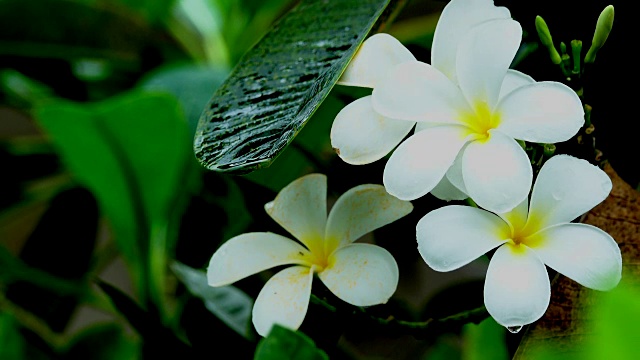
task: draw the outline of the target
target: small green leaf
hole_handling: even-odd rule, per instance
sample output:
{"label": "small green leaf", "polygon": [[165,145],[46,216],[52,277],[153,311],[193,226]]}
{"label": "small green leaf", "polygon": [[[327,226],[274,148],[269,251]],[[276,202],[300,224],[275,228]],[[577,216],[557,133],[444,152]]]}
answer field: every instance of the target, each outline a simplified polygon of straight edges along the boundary
{"label": "small green leaf", "polygon": [[464,346],[462,356],[463,360],[500,360],[509,358],[505,340],[505,328],[496,323],[494,319],[490,317],[478,324],[468,324],[463,327]]}
{"label": "small green leaf", "polygon": [[328,360],[329,358],[325,352],[317,348],[312,340],[298,331],[293,331],[278,325],[274,325],[267,337],[261,340],[257,347],[254,359],[259,360],[301,359],[310,360]]}
{"label": "small green leaf", "polygon": [[283,17],[261,41],[245,55],[222,86],[216,91],[201,117],[194,142],[196,156],[204,166],[211,170],[238,173],[245,173],[269,166],[293,139],[320,105],[339,78],[367,34],[375,30],[381,22],[389,16],[397,1],[387,0],[349,0],[337,1],[303,0],[300,4]]}
{"label": "small green leaf", "polygon": [[251,311],[253,307],[253,300],[242,291],[233,286],[213,287],[208,285],[206,274],[202,271],[194,269],[178,262],[174,262],[171,267],[173,271],[183,284],[184,283],[191,294],[203,300],[206,308],[231,328],[238,333],[247,339],[252,340],[253,336],[250,326],[250,321]]}

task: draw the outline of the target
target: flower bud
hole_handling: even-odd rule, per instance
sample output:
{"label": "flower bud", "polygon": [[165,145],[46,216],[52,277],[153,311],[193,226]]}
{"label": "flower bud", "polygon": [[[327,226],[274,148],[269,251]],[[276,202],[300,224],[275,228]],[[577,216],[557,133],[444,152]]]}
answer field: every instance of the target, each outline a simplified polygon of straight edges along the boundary
{"label": "flower bud", "polygon": [[546,23],[541,16],[537,16],[535,20],[535,26],[542,44],[548,49],[551,60],[555,65],[560,64],[562,60],[559,54],[553,45],[553,41],[550,32]]}
{"label": "flower bud", "polygon": [[600,48],[603,46],[607,39],[612,28],[614,17],[614,8],[612,5],[608,5],[602,12],[598,18],[594,35],[591,46],[586,55],[584,61],[586,63],[592,63],[595,61],[596,55]]}
{"label": "flower bud", "polygon": [[582,45],[582,41],[578,40],[573,40],[572,39],[571,44],[573,63],[573,68],[572,72],[575,74],[579,74],[580,72],[580,64]]}

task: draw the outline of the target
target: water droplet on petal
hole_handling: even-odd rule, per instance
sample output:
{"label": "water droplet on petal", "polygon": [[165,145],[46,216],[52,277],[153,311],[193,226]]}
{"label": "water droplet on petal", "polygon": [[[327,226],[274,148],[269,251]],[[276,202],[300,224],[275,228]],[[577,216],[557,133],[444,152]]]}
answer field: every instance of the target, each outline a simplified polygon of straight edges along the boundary
{"label": "water droplet on petal", "polygon": [[552,192],[552,196],[554,200],[559,201],[563,200],[562,199],[562,193],[560,192]]}
{"label": "water droplet on petal", "polygon": [[519,332],[520,332],[523,327],[524,326],[510,326],[506,327],[509,332],[515,334]]}

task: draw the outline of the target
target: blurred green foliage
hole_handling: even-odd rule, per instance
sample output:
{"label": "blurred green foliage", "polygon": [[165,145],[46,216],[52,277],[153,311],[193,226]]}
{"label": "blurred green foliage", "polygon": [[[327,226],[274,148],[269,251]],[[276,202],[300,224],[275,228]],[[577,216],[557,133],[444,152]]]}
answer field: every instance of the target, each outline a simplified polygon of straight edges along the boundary
{"label": "blurred green foliage", "polygon": [[[343,106],[368,90],[336,87],[274,165],[247,176],[235,177],[205,172],[197,166],[192,149],[196,124],[206,103],[244,53],[262,37],[297,1],[289,0],[0,0],[0,233],[0,359],[131,359],[173,356],[200,358],[216,356],[230,348],[237,358],[277,359],[297,356],[305,358],[371,358],[353,349],[371,330],[350,320],[361,311],[336,303],[338,322],[320,305],[312,304],[303,327],[313,338],[278,327],[260,343],[250,324],[249,311],[267,276],[252,276],[227,288],[215,289],[207,286],[204,270],[216,247],[233,236],[250,231],[284,232],[265,215],[263,207],[284,185],[309,172],[328,174],[330,197],[360,183],[381,183],[382,162],[356,167],[343,164],[330,147],[329,134],[332,121]],[[633,358],[640,312],[637,289],[625,287],[603,296],[593,309],[594,331],[603,335],[584,345],[585,359]],[[491,320],[421,340],[420,354],[429,359],[502,359],[508,356],[504,330]],[[417,257],[413,243],[416,220],[430,209],[443,205],[431,197],[414,202],[414,214],[374,234],[374,241],[388,248],[400,262],[401,274],[423,287],[422,278],[411,278]],[[428,61],[430,43],[442,2],[410,1],[390,32],[404,40],[420,60]],[[385,319],[395,316],[424,321],[424,309],[412,304],[406,292],[385,306],[366,309],[366,313]],[[20,297],[9,296],[18,283],[38,290],[24,293],[51,313],[63,300],[71,298],[72,315],[57,310],[63,329],[58,329]],[[407,345],[399,333],[373,339],[389,348]],[[471,296],[456,301],[456,308],[473,308]],[[86,192],[81,200],[65,196],[71,192]],[[553,349],[546,349],[540,358],[553,359]],[[80,276],[62,270],[87,268]],[[329,297],[314,285],[314,296]],[[69,212],[60,202],[76,208]],[[455,286],[448,283],[439,293]],[[462,284],[461,293],[471,288]]]}

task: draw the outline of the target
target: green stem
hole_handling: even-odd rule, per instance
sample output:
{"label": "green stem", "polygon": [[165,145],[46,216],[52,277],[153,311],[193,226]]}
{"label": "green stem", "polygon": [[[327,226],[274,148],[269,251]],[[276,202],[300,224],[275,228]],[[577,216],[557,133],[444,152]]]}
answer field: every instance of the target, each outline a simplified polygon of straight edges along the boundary
{"label": "green stem", "polygon": [[[364,308],[358,307],[352,307],[351,314],[356,320],[360,320],[364,323],[373,323],[379,326],[395,329],[411,334],[418,338],[422,338],[437,331],[448,331],[459,327],[469,322],[478,323],[488,317],[486,307],[482,306],[477,308],[463,311],[452,315],[441,318],[431,318],[424,321],[415,322],[395,319],[393,316],[386,318],[381,318],[368,314]],[[326,309],[332,312],[338,312],[338,308],[330,304],[326,301],[312,294],[311,297],[311,302],[322,306]]]}

